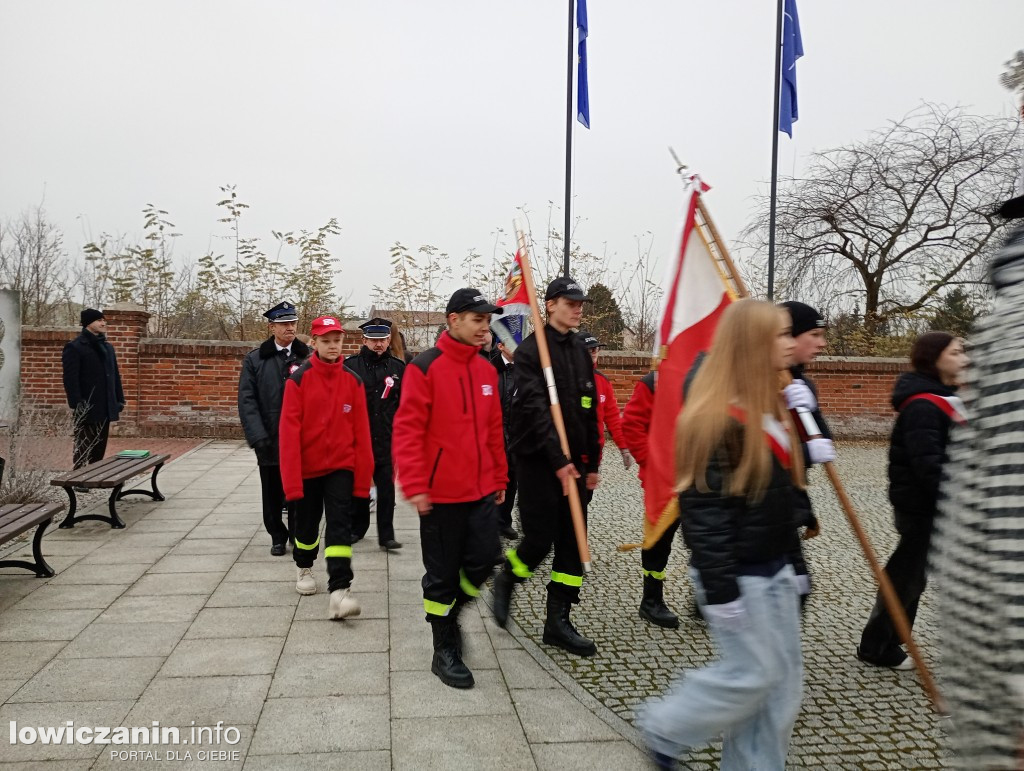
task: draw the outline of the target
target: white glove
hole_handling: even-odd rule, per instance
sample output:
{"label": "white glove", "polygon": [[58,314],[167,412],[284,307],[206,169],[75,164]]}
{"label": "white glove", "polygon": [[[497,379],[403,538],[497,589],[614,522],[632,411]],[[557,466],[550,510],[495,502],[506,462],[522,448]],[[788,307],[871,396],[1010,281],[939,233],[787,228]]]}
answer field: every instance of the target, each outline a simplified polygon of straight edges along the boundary
{"label": "white glove", "polygon": [[377,495],[377,490],[375,486],[371,486],[369,494],[369,500],[376,501]]}
{"label": "white glove", "polygon": [[746,618],[746,608],[741,598],[727,603],[703,606],[702,611],[706,619],[711,623],[715,623],[730,629],[736,629],[744,625]]}
{"label": "white glove", "polygon": [[811,593],[811,584],[809,575],[805,574],[795,574],[793,577],[794,581],[794,585],[799,595],[806,595]]}
{"label": "white glove", "polygon": [[816,438],[808,440],[806,444],[809,457],[812,463],[819,464],[834,461],[837,457],[833,441],[826,438]]}
{"label": "white glove", "polygon": [[786,399],[788,409],[804,409],[810,411],[816,410],[818,405],[813,392],[807,384],[802,380],[796,379],[783,389],[783,393]]}
{"label": "white glove", "polygon": [[622,459],[625,469],[628,470],[634,465],[635,461],[628,449],[622,449],[621,452]]}

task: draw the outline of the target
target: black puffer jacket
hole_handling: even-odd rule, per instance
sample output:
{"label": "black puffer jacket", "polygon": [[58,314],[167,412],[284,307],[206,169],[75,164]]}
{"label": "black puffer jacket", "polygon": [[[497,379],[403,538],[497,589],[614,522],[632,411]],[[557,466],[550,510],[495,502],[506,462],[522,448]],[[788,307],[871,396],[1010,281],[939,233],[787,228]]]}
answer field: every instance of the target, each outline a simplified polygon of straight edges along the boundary
{"label": "black puffer jacket", "polygon": [[706,471],[707,492],[701,493],[694,485],[679,494],[680,521],[683,537],[692,554],[691,563],[698,572],[709,604],[724,604],[739,598],[738,576],[743,574],[743,564],[765,563],[781,558],[793,565],[798,573],[803,567],[796,525],[801,516],[789,472],[773,457],[772,477],[761,501],[752,504],[743,497],[722,493],[730,469],[738,464],[742,448],[743,428],[738,422],[731,421],[724,441],[712,455]]}
{"label": "black puffer jacket", "polygon": [[[364,345],[358,354],[346,358],[343,364],[358,375],[362,381],[365,389],[375,463],[377,469],[390,468],[392,464],[392,444],[393,422],[399,403],[406,364],[387,351],[379,355]],[[386,382],[391,378],[391,383]]]}
{"label": "black puffer jacket", "polygon": [[915,400],[900,409],[907,400],[918,394],[927,393],[945,397],[955,396],[955,391],[933,377],[917,372],[908,372],[901,375],[895,384],[892,396],[892,407],[899,413],[892,432],[889,453],[889,498],[894,508],[903,514],[935,516],[942,470],[947,458],[946,449],[952,421],[940,407],[922,399]]}
{"label": "black puffer jacket", "polygon": [[309,357],[310,349],[301,341],[296,339],[292,342],[289,356],[279,354],[273,336],[258,348],[251,351],[244,357],[238,391],[238,406],[240,419],[248,445],[255,448],[259,465],[279,465],[278,432],[285,382],[293,371]]}
{"label": "black puffer jacket", "polygon": [[504,439],[507,453],[510,439],[510,429],[512,409],[512,401],[516,390],[515,365],[506,363],[500,351],[494,351],[490,359],[498,374],[498,392],[500,399],[502,411]]}
{"label": "black puffer jacket", "polygon": [[101,423],[117,420],[125,403],[125,399],[114,350],[106,338],[84,329],[80,335],[66,344],[62,353],[63,382],[69,406],[81,414],[81,420],[90,423]]}
{"label": "black puffer jacket", "polygon": [[[597,419],[597,395],[592,361],[579,336],[571,330],[563,334],[546,324],[544,330],[547,339],[558,396],[560,402],[572,459],[581,473],[597,473],[600,461],[600,450]],[[534,332],[517,348],[515,363],[517,390],[513,398],[510,431],[510,448],[512,453],[523,457],[541,455],[555,471],[567,464],[551,417],[549,399]]]}

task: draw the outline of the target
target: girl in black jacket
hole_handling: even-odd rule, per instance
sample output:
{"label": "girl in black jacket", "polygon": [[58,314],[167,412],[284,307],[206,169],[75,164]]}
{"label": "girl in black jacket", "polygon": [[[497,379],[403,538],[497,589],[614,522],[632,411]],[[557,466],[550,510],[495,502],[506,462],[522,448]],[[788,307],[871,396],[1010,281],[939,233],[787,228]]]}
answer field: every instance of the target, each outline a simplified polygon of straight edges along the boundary
{"label": "girl in black jacket", "polygon": [[788,313],[767,303],[744,299],[731,305],[721,317],[710,352],[694,380],[677,426],[677,460],[681,530],[692,553],[691,570],[700,607],[708,622],[719,656],[717,662],[679,678],[664,699],[648,704],[639,721],[654,760],[661,768],[675,768],[676,759],[692,748],[724,735],[721,769],[783,769],[802,694],[802,672],[797,589],[792,563],[799,555],[794,491],[802,485],[803,465],[799,440],[778,393],[778,373],[788,367],[794,346]]}
{"label": "girl in black jacket", "polygon": [[[895,525],[901,539],[885,568],[912,627],[919,601],[926,585],[926,566],[949,435],[953,422],[963,422],[963,407],[955,394],[969,361],[964,351],[963,341],[946,332],[927,332],[916,340],[911,353],[912,371],[900,375],[894,387],[892,405],[898,416],[892,432],[889,453],[889,497],[894,509]],[[890,617],[879,594],[862,634],[856,656],[868,664],[902,670],[912,668],[912,661],[903,650]]]}

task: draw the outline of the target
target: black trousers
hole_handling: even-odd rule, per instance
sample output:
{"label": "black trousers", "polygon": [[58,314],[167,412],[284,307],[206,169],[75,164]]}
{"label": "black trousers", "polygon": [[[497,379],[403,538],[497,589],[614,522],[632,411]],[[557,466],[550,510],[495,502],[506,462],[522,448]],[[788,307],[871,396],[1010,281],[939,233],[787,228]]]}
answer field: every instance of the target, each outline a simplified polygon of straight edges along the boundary
{"label": "black trousers", "polygon": [[304,498],[298,502],[295,527],[294,562],[300,568],[312,568],[319,550],[319,529],[322,515],[326,519],[325,534],[325,553],[328,575],[328,591],[349,588],[354,574],[351,567],[351,510],[353,483],[353,472],[346,470],[337,470],[323,476],[303,480]]}
{"label": "black trousers", "polygon": [[101,422],[77,422],[74,431],[73,464],[74,470],[102,460],[107,447],[110,424],[108,420]]}
{"label": "black trousers", "polygon": [[498,527],[503,528],[513,526],[512,517],[512,512],[515,505],[515,501],[517,492],[517,477],[510,459],[509,458],[508,475],[509,478],[505,493],[505,498],[503,502],[498,508]]}
{"label": "black trousers", "polygon": [[282,512],[285,506],[285,495],[278,465],[259,465],[262,497],[262,509],[264,526],[271,538],[273,544],[283,544],[294,535],[295,513],[295,504],[287,504],[287,527],[282,521]]}
{"label": "black trousers", "polygon": [[[395,536],[393,522],[395,506],[395,490],[392,466],[375,466],[373,478],[376,489],[376,512],[378,543],[382,545],[389,540],[393,540]],[[353,501],[352,514],[352,536],[354,540],[360,540],[367,534],[370,522],[370,498],[355,497]]]}
{"label": "black trousers", "polygon": [[[886,566],[886,570],[912,628],[915,619],[919,601],[927,583],[927,560],[933,529],[933,516],[907,515],[897,511],[895,517],[900,539]],[[879,592],[861,638],[861,653],[867,658],[879,658],[892,651],[900,645],[900,640]]]}
{"label": "black trousers", "polygon": [[664,580],[665,572],[672,547],[672,543],[680,523],[677,519],[662,535],[652,547],[641,551],[642,568],[645,576],[650,576],[658,580]]}
{"label": "black trousers", "polygon": [[473,502],[444,504],[435,503],[430,513],[420,517],[421,549],[425,573],[422,580],[424,607],[429,621],[448,616],[457,603],[464,603],[478,596],[480,587],[492,573],[495,553],[500,549],[496,520],[496,508],[492,495]]}
{"label": "black trousers", "polygon": [[[517,547],[508,553],[508,565],[520,580],[529,577],[550,552],[554,551],[551,575],[547,588],[549,593],[558,595],[573,603],[578,603],[583,579],[583,571],[572,522],[568,497],[563,495],[561,485],[551,468],[542,458],[516,458],[518,479],[525,481],[519,488],[519,506],[523,535]],[[585,486],[585,474],[577,481],[585,523],[590,496]]]}

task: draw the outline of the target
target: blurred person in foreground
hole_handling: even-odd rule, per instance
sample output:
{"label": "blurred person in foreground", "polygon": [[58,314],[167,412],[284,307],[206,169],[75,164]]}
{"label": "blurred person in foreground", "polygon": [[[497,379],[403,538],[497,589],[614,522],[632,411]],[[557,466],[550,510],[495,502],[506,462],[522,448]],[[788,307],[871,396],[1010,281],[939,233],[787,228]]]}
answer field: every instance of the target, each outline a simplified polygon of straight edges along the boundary
{"label": "blurred person in foreground", "polygon": [[1002,205],[1000,215],[1017,221],[990,265],[990,279],[996,295],[992,312],[971,332],[973,365],[964,397],[969,423],[955,431],[936,526],[932,564],[938,590],[944,696],[952,717],[949,733],[958,769],[1024,769],[1024,467],[1020,461],[1024,454],[1024,174],[1013,198]]}

